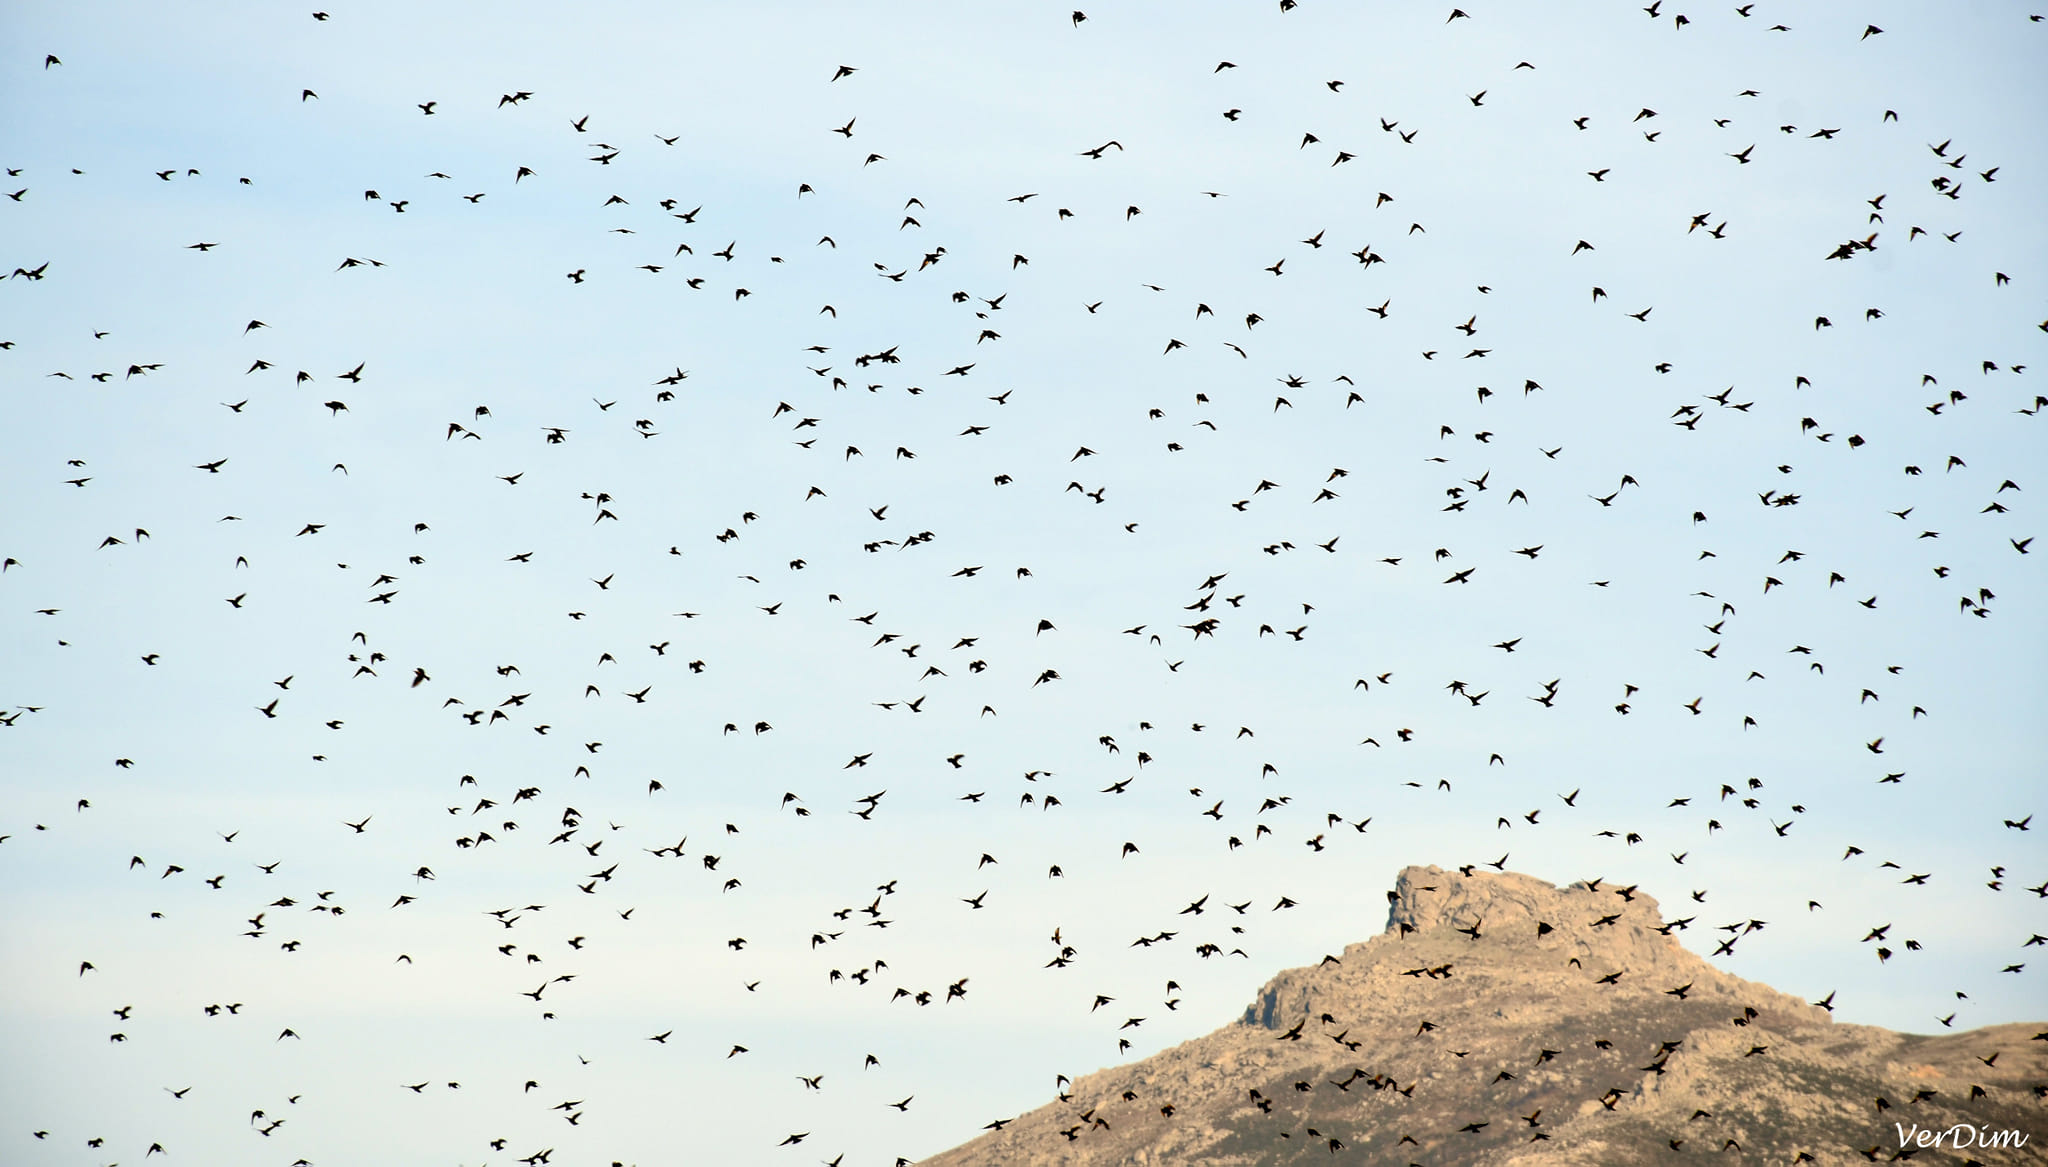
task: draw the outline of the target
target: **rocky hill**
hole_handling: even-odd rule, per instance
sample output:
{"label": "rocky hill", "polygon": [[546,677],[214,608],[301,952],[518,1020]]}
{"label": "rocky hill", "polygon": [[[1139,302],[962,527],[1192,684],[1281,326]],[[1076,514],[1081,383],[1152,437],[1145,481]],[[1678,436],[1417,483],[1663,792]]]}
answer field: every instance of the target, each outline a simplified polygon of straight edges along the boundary
{"label": "rocky hill", "polygon": [[[1269,982],[1236,1023],[1142,1061],[1081,1077],[1056,1100],[962,1146],[923,1161],[931,1167],[1163,1167],[1180,1163],[1264,1167],[1301,1162],[1542,1167],[1675,1163],[1682,1154],[1731,1163],[2048,1163],[2048,1026],[2008,1025],[1934,1037],[1833,1022],[1827,1009],[1718,971],[1678,943],[1685,922],[1665,922],[1654,899],[1636,888],[1578,883],[1560,889],[1528,875],[1411,866],[1398,877],[1384,933],[1314,967],[1285,971]],[[1901,1150],[1919,1130],[1946,1133],[1941,1146]]]}

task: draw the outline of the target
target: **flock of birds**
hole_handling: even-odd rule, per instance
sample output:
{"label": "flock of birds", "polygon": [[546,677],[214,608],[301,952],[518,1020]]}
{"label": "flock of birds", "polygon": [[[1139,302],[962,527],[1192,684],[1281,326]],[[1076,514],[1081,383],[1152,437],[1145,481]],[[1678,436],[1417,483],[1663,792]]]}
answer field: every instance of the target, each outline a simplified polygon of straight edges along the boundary
{"label": "flock of birds", "polygon": [[[205,273],[167,277],[161,295],[208,330],[172,356],[127,347],[140,324],[106,320],[71,256],[25,255],[37,236],[11,230],[0,376],[22,422],[0,593],[16,661],[0,749],[65,777],[31,782],[24,764],[0,818],[0,863],[43,864],[60,851],[81,887],[123,886],[107,936],[14,950],[6,959],[55,1015],[91,1015],[106,1059],[163,1040],[172,1009],[298,1045],[353,1074],[377,1062],[344,1032],[320,1034],[286,1007],[305,964],[332,959],[402,999],[440,975],[515,1008],[549,1068],[505,1070],[458,1154],[531,1164],[626,1161],[584,1082],[644,1048],[697,1051],[713,1083],[763,1053],[798,1069],[714,1105],[785,1122],[723,1135],[739,1162],[906,1163],[900,1127],[941,1090],[960,1014],[1021,985],[1095,1037],[1067,1057],[1125,1057],[1146,1017],[1098,1013],[1123,983],[1076,985],[1092,965],[1169,971],[1160,1007],[1180,1021],[1185,985],[1236,986],[1336,897],[1285,880],[1304,871],[1338,884],[1474,845],[1644,865],[1653,841],[1665,879],[1748,846],[1819,868],[1819,821],[1920,782],[1970,817],[2002,921],[2048,895],[2029,805],[1985,806],[1966,780],[1891,764],[1956,708],[1868,643],[1902,609],[1908,629],[1995,659],[2002,602],[2036,594],[2029,494],[2044,398],[2025,379],[2048,321],[1989,325],[1996,348],[1945,347],[1937,318],[1839,294],[1774,345],[1861,328],[1931,362],[1840,386],[1853,354],[1796,347],[1798,368],[1709,390],[1722,354],[1657,333],[1669,349],[1606,384],[1554,350],[1662,324],[1670,310],[1625,262],[1566,285],[1461,252],[1452,276],[1421,274],[1456,233],[1394,182],[1330,187],[1488,116],[1549,63],[1457,59],[1477,79],[1455,109],[1328,113],[1313,130],[1273,128],[1239,79],[1335,100],[1369,87],[1296,75],[1284,61],[1178,61],[1229,96],[1209,115],[1249,171],[1320,183],[1349,221],[1233,214],[1233,191],[1180,190],[1174,206],[1114,168],[1179,166],[1103,109],[1115,135],[1032,161],[1038,188],[967,205],[870,181],[924,147],[876,127],[862,90],[887,76],[872,64],[818,69],[814,175],[719,201],[673,189],[683,134],[564,108],[566,93],[400,94],[422,123],[489,116],[516,124],[490,131],[575,160],[611,190],[587,221],[548,210],[574,265],[494,268],[481,295],[546,297],[524,323],[478,325],[476,336],[571,348],[628,300],[696,318],[629,347],[636,378],[579,377],[595,394],[486,377],[350,322],[410,337],[446,301],[343,292],[351,318],[256,289],[315,279],[296,256],[267,267],[252,237],[266,190],[315,180],[250,155],[117,178],[47,160],[7,166],[15,216],[121,183],[125,199],[205,187],[205,237],[141,241],[187,265],[242,263],[226,304],[185,302]],[[1944,284],[2026,298],[2035,264],[1994,267],[1960,223],[2039,160],[1984,157],[1906,94],[1803,125],[1759,114],[1765,95],[1736,87],[1706,126],[1631,101],[1541,114],[1601,163],[1569,165],[1588,198],[1628,197],[1631,159],[1685,150],[1718,184],[1812,164],[1812,153],[1929,132],[1898,185],[1825,210],[1840,229],[1805,253],[1751,256],[1798,283],[1824,272],[1914,261]],[[48,1116],[0,1101],[7,1161],[329,1162],[293,1120],[323,1103],[306,1062],[217,1091],[248,1129],[167,1136],[158,1104],[111,1096]],[[383,163],[318,198],[344,237],[316,280],[398,282],[448,257],[391,222],[499,239],[493,208],[584,194],[567,161],[515,161],[464,183]],[[1711,751],[1769,726],[1778,707],[1882,719],[1867,738],[1814,745],[1824,782],[1724,772],[1653,792],[1525,763],[1557,720],[1671,751]],[[603,1035],[558,1058],[553,1036],[661,953],[698,1018]],[[204,921],[191,943],[276,980],[265,1006],[154,987],[141,937]],[[840,1017],[920,1035],[925,1054],[845,1053],[874,1032],[857,1027],[813,1062],[800,1035],[752,1036],[733,1021],[785,990],[828,1029]],[[1627,251],[1611,207],[1537,221],[1526,265],[1543,273]],[[1894,858],[1902,835],[1825,856],[1828,876],[1903,893],[1963,876]],[[177,806],[154,784],[217,748],[235,767],[279,770],[292,760],[291,792],[234,779],[229,795]],[[1662,631],[1614,629],[1592,660],[1564,622],[1677,609],[1687,659],[1655,660]],[[1743,247],[1739,215],[1686,209],[1654,246]],[[1943,970],[1975,990],[2026,974],[2033,934]],[[88,55],[68,47],[9,82],[51,107]],[[206,1099],[209,1030],[161,1087],[178,1108]],[[1141,260],[1212,246],[1206,286],[1156,282]],[[1174,224],[1170,238],[1067,248],[1058,232]],[[1893,534],[1853,566],[1778,538],[1837,548],[1882,517]],[[863,1077],[888,1082],[858,1115],[811,1109]],[[939,1116],[921,1130],[932,1151],[982,1129],[986,1116]],[[1880,965],[1922,942],[1875,921],[1861,940]],[[106,675],[143,704],[110,714],[76,707]],[[1799,33],[1746,4],[1713,17],[1764,37]],[[1692,561],[1637,573],[1633,556],[1708,539]],[[1686,442],[1712,442],[1707,479],[1675,483]],[[1743,909],[1712,954],[1728,958],[1765,923]],[[280,104],[305,117],[346,98],[303,86]],[[1316,377],[1294,372],[1299,350],[1359,361]],[[418,1076],[376,1087],[423,1097],[464,1083]],[[1373,924],[1323,915],[1316,935],[1350,939]],[[1654,827],[1620,817],[1645,797],[1674,814]],[[1678,38],[1707,15],[1642,10]],[[1216,887],[1147,883],[1149,862]],[[1487,14],[1453,9],[1446,35],[1485,28]],[[443,911],[426,929],[358,922]],[[1056,14],[1078,39],[1109,15]],[[1835,897],[1819,883],[1798,896],[1817,918]]]}

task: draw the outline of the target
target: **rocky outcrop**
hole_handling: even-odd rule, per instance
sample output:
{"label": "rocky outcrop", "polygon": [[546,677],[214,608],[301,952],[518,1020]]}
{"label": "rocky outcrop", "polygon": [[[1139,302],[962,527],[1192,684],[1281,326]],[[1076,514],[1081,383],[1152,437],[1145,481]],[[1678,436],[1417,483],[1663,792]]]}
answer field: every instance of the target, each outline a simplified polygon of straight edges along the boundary
{"label": "rocky outcrop", "polygon": [[[1900,1149],[1898,1127],[2040,1133],[2027,1147],[1977,1154],[1983,1162],[2048,1162],[2048,1041],[2031,1040],[2037,1027],[2007,1026],[1934,1038],[1834,1023],[1825,1009],[1717,970],[1679,943],[1685,921],[1664,921],[1655,899],[1637,888],[1584,882],[1558,887],[1524,874],[1409,867],[1390,893],[1386,931],[1314,967],[1284,971],[1266,985],[1235,1024],[1142,1061],[1084,1076],[1054,1102],[928,1162],[935,1167],[1331,1163],[1523,1165],[1668,1163],[1677,1152],[1729,1153],[1728,1162],[1865,1162],[1865,1150],[1887,1159]],[[1964,1153],[1919,1151],[1918,1162],[1965,1162]]]}

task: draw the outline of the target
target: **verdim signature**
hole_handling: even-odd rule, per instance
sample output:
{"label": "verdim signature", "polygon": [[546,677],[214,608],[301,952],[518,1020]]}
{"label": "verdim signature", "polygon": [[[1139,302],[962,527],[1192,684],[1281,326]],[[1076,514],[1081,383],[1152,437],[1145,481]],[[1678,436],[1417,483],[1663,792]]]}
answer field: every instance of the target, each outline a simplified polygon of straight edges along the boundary
{"label": "verdim signature", "polygon": [[2013,1129],[1997,1130],[1989,1127],[1960,1124],[1944,1129],[1923,1128],[1918,1125],[1894,1124],[1900,1147],[1938,1148],[1944,1145],[1957,1149],[1972,1147],[1997,1148],[2013,1148],[2026,1146],[2029,1134]]}

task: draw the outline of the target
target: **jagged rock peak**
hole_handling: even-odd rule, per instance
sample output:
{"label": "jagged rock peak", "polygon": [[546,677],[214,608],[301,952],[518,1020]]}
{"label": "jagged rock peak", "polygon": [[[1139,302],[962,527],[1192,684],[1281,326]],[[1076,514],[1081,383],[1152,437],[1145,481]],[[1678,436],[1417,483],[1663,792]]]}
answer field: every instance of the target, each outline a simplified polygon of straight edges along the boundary
{"label": "jagged rock peak", "polygon": [[1583,962],[1594,960],[1643,968],[1689,959],[1672,933],[1679,927],[1665,921],[1655,898],[1633,886],[1618,886],[1597,878],[1558,887],[1534,876],[1508,871],[1490,872],[1471,866],[1450,870],[1429,866],[1409,866],[1400,872],[1390,898],[1385,935],[1398,937],[1449,928],[1476,940],[1485,937],[1544,942],[1545,947],[1561,943]]}
{"label": "jagged rock peak", "polygon": [[1603,907],[1601,914],[1618,913],[1622,922],[1657,929],[1664,925],[1656,899],[1634,887],[1614,885],[1603,880],[1577,881],[1562,889],[1533,876],[1512,872],[1486,872],[1471,866],[1448,871],[1434,866],[1412,866],[1402,869],[1390,894],[1386,931],[1399,933],[1404,923],[1411,932],[1437,927],[1468,928],[1488,922],[1506,928],[1546,922],[1556,925],[1581,913],[1589,904]]}
{"label": "jagged rock peak", "polygon": [[[1597,878],[1559,887],[1527,874],[1470,867],[1447,870],[1434,866],[1404,867],[1388,895],[1389,911],[1385,930],[1373,939],[1347,946],[1341,958],[1327,958],[1322,966],[1285,971],[1270,982],[1244,1013],[1239,1023],[1262,1028],[1286,1028],[1314,1001],[1384,992],[1421,965],[1474,970],[1480,960],[1493,969],[1489,976],[1525,982],[1545,993],[1563,991],[1569,983],[1619,973],[1622,995],[1631,996],[1657,978],[1673,977],[1663,987],[1698,978],[1703,990],[1731,990],[1737,983],[1686,950],[1675,935],[1688,921],[1663,921],[1656,899],[1632,886],[1615,886]],[[1801,1013],[1821,1014],[1798,1003]]]}

